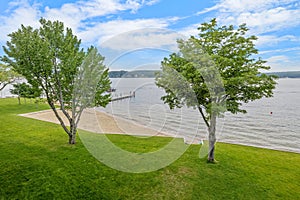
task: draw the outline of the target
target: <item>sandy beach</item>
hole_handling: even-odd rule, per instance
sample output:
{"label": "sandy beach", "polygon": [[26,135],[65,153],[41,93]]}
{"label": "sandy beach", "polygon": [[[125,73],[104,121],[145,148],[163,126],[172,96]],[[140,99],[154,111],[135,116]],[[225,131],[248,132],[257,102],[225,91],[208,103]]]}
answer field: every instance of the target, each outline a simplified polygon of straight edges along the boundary
{"label": "sandy beach", "polygon": [[[89,131],[97,133],[114,134],[123,134],[139,136],[144,136],[148,137],[153,136],[172,136],[172,135],[160,132],[141,125],[128,120],[123,119],[115,116],[110,115],[106,113],[97,111],[93,109],[86,109],[82,114],[78,127],[80,129]],[[36,119],[53,123],[60,124],[53,111],[51,110],[43,110],[45,111],[34,112],[32,113],[20,114],[20,116]],[[61,115],[64,121],[68,126],[67,119],[63,115],[61,111],[59,111],[60,117]]]}

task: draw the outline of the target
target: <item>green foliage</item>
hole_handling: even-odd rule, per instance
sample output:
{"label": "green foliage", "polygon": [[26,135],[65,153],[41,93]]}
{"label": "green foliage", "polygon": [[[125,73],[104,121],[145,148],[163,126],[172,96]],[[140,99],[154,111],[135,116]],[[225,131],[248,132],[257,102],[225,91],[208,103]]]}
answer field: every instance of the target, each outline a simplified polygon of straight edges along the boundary
{"label": "green foliage", "polygon": [[56,101],[62,97],[65,102],[71,101],[71,97],[73,90],[73,83],[76,76],[77,69],[80,65],[84,57],[84,53],[82,49],[79,49],[80,42],[75,35],[74,37],[70,28],[65,33],[63,23],[57,21],[53,22],[42,19],[40,20],[41,26],[38,30],[31,27],[26,27],[22,25],[18,31],[9,34],[11,41],[7,41],[7,46],[3,47],[6,54],[2,59],[5,62],[12,66],[14,70],[23,75],[32,86],[40,86],[44,91],[50,101]]}
{"label": "green foliage", "polygon": [[[87,76],[88,77],[83,77],[83,81],[88,82],[87,84],[80,84],[79,87],[88,87],[83,90],[87,91],[93,91],[90,98],[88,99],[94,100],[92,104],[89,106],[100,106],[105,107],[111,100],[110,94],[105,92],[110,89],[111,80],[110,82],[108,70],[103,63],[104,61],[104,57],[99,54],[96,48],[92,47],[90,48],[89,49],[88,54],[82,66],[83,66],[83,71]],[[96,80],[96,82],[92,82],[92,80]]]}
{"label": "green foliage", "polygon": [[[283,152],[244,146],[217,143],[217,155],[221,155],[218,164],[208,165],[204,159],[199,162],[198,154],[200,145],[191,145],[182,157],[168,167],[149,173],[137,174],[125,173],[111,169],[94,158],[90,155],[79,139],[76,146],[66,145],[65,140],[61,137],[62,131],[60,125],[22,117],[17,114],[37,111],[50,108],[47,104],[39,104],[37,108],[35,104],[28,103],[19,107],[16,99],[0,99],[0,159],[0,199],[176,199],[300,199],[300,187],[299,183],[300,165],[300,154]],[[128,151],[139,153],[150,152],[161,148],[170,142],[170,138],[158,137],[143,138],[120,135],[112,135],[108,138],[116,145]]]}
{"label": "green foliage", "polygon": [[[157,76],[156,81],[157,85],[165,89],[167,94],[162,99],[172,107],[186,105],[189,107],[202,107],[206,112],[206,119],[208,119],[212,111],[220,114],[226,111],[233,113],[241,112],[246,114],[246,110],[241,108],[241,104],[265,97],[271,97],[276,84],[274,76],[267,76],[260,73],[260,70],[266,70],[270,67],[263,64],[267,62],[256,56],[258,52],[254,45],[254,41],[258,38],[254,36],[246,36],[248,30],[245,24],[240,25],[236,30],[232,25],[228,26],[218,26],[216,20],[214,19],[208,23],[204,23],[198,28],[199,32],[198,36],[192,36],[187,40],[178,40],[178,45],[181,52],[171,54],[169,58],[165,58],[162,62],[162,72]],[[182,92],[179,87],[177,80],[180,75],[187,84]],[[192,90],[197,101],[184,94],[189,90]],[[174,71],[172,75],[168,75],[170,71]],[[175,72],[179,75],[174,78]]]}
{"label": "green foliage", "polygon": [[105,106],[109,103],[110,99],[110,94],[104,94],[110,87],[110,81],[108,75],[108,70],[103,63],[104,61],[104,57],[100,55],[95,47],[90,47],[88,51],[87,55],[79,68],[74,84],[73,97],[74,95],[74,101],[78,103],[73,107],[84,107],[82,108],[97,106],[102,105],[100,106]]}
{"label": "green foliage", "polygon": [[37,88],[25,83],[17,83],[19,84],[14,84],[14,89],[11,89],[10,91],[11,93],[20,96],[18,97],[26,98],[30,98],[28,99],[40,97],[42,92],[41,89]]}
{"label": "green foliage", "polygon": [[7,42],[7,47],[4,47],[4,51],[7,55],[2,58],[2,60],[12,66],[14,70],[23,75],[32,86],[40,86],[44,91],[49,101],[53,102],[62,98],[62,101],[66,102],[70,102],[72,97],[74,79],[76,75],[78,66],[79,66],[84,58],[85,54],[81,48],[80,50],[80,41],[72,34],[72,30],[67,28],[65,32],[63,23],[57,21],[53,22],[42,19],[40,20],[41,26],[38,30],[31,27],[26,27],[22,25],[18,31],[9,34],[11,40]]}
{"label": "green foliage", "polygon": [[0,91],[4,89],[7,85],[13,83],[16,79],[20,78],[20,75],[14,71],[8,66],[1,63],[0,64]]}
{"label": "green foliage", "polygon": [[272,93],[276,83],[273,76],[268,77],[260,73],[260,70],[267,70],[271,68],[263,64],[267,63],[259,57],[257,58],[258,51],[255,47],[254,42],[258,38],[255,36],[246,36],[248,29],[245,24],[240,25],[235,31],[233,25],[218,27],[215,18],[209,23],[205,23],[197,29],[200,31],[199,35],[199,39],[196,39],[197,43],[202,47],[204,51],[210,55],[222,78],[226,94],[226,104],[227,110],[233,113],[241,112],[246,113],[246,110],[241,109],[240,106],[244,103],[265,97],[271,97],[273,93]]}
{"label": "green foliage", "polygon": [[[24,76],[32,86],[41,88],[47,97],[47,101],[66,132],[72,140],[75,140],[76,129],[81,113],[86,106],[105,106],[109,101],[109,95],[102,95],[105,88],[109,88],[108,73],[103,63],[104,58],[95,50],[92,57],[90,49],[86,54],[80,47],[81,42],[72,32],[70,28],[64,28],[64,23],[57,21],[48,21],[42,18],[40,21],[41,25],[40,29],[34,29],[30,26],[26,27],[23,24],[19,30],[8,35],[12,39],[3,47],[6,54],[2,59],[17,72]],[[79,91],[78,87],[74,90],[75,83],[82,74],[86,74],[83,78],[91,78],[96,87],[89,91],[97,94],[94,96],[80,96],[81,102],[79,102],[78,95],[74,94]],[[56,110],[55,103],[59,103],[64,116],[69,120],[69,129],[62,119]],[[94,103],[95,104],[83,103],[83,98],[96,97]],[[94,76],[89,70],[99,70]],[[85,58],[89,59],[88,64],[82,64]],[[72,109],[72,114],[69,114],[68,109]]]}

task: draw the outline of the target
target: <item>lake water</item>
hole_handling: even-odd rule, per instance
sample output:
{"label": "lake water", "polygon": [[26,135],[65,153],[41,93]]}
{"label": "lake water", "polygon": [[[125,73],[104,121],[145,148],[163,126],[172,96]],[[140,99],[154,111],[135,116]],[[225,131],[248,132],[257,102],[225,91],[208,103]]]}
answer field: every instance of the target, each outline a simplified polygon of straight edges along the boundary
{"label": "lake water", "polygon": [[[273,98],[266,98],[249,103],[244,106],[248,113],[234,115],[226,112],[224,118],[218,118],[217,135],[218,141],[232,143],[254,146],[300,153],[300,79],[279,79]],[[112,86],[118,90],[112,95],[119,96],[128,94],[135,90],[135,98],[128,99],[112,102],[106,108],[101,110],[119,117],[131,120],[135,122],[159,131],[182,137],[191,138],[195,136],[202,139],[206,139],[207,135],[207,129],[198,111],[191,108],[184,108],[171,110],[159,99],[165,93],[155,85],[154,79],[148,78],[132,78],[127,78],[123,79],[112,79]]]}
{"label": "lake water", "polygon": [[[247,114],[239,114],[235,115],[226,113],[224,118],[218,119],[217,134],[218,141],[232,143],[254,146],[300,153],[300,79],[279,79],[273,98],[266,98],[249,103],[244,106],[248,112]],[[113,95],[114,97],[128,94],[135,91],[136,97],[110,103],[105,109],[98,109],[117,116],[121,117],[154,129],[160,132],[164,132],[179,137],[192,138],[196,137],[202,139],[206,139],[207,135],[207,129],[198,111],[191,108],[184,108],[171,110],[159,98],[164,95],[164,91],[156,86],[153,78],[126,78],[124,79],[112,79],[112,86],[118,90]],[[13,86],[9,86],[1,91],[0,97],[10,96],[9,90]]]}

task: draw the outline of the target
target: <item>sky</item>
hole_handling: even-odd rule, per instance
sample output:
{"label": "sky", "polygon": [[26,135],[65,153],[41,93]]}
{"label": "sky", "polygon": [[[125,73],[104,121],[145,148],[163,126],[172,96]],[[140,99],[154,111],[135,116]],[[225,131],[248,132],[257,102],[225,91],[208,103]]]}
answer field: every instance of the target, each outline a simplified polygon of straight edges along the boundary
{"label": "sky", "polygon": [[[255,43],[261,58],[266,60],[272,71],[300,71],[300,5],[299,0],[185,0],[178,1],[172,0],[91,0],[87,1],[81,0],[9,0],[0,0],[0,47],[4,46],[9,39],[8,34],[19,29],[21,24],[38,28],[41,17],[51,20],[58,20],[64,22],[65,26],[72,28],[74,34],[80,38],[85,49],[92,45],[97,47],[102,55],[106,58],[105,63],[111,70],[158,69],[162,59],[177,50],[176,40],[198,34],[197,27],[215,17],[220,25],[232,25],[237,26],[246,22],[250,35],[255,35],[259,38]],[[1,47],[0,56],[4,54]]]}

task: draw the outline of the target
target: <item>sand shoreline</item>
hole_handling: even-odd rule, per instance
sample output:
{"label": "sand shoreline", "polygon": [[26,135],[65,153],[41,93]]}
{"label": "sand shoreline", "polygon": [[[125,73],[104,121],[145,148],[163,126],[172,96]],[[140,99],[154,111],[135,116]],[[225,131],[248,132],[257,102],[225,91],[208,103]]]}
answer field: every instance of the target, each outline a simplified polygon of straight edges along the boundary
{"label": "sand shoreline", "polygon": [[[171,134],[163,133],[158,131],[136,123],[129,120],[125,119],[106,113],[90,108],[85,110],[82,114],[80,121],[78,125],[78,129],[80,129],[97,133],[108,134],[124,134],[129,135],[149,137],[153,136],[172,137],[177,137]],[[51,110],[45,110],[36,112],[21,114],[18,115],[20,116],[45,121],[53,123],[60,124],[53,111]],[[68,124],[66,119],[59,109],[59,114],[62,118],[65,123]]]}
{"label": "sand shoreline", "polygon": [[[78,127],[80,129],[96,133],[103,134],[119,134],[135,136],[146,137],[158,136],[163,137],[171,137],[182,138],[188,144],[197,144],[201,143],[199,138],[195,138],[190,141],[186,141],[186,138],[176,136],[172,134],[157,131],[145,126],[132,121],[97,110],[91,108],[86,110],[83,114]],[[19,116],[45,121],[53,123],[60,124],[56,117],[51,109],[50,110],[46,110],[23,114],[19,114]],[[237,142],[231,141],[218,141],[223,143],[241,145],[274,150],[281,151],[296,153],[300,153],[297,151],[285,148],[281,148],[269,147],[257,145],[251,145],[244,143]],[[59,112],[61,117],[62,115],[61,110]],[[66,118],[63,118],[65,122],[66,122]]]}

